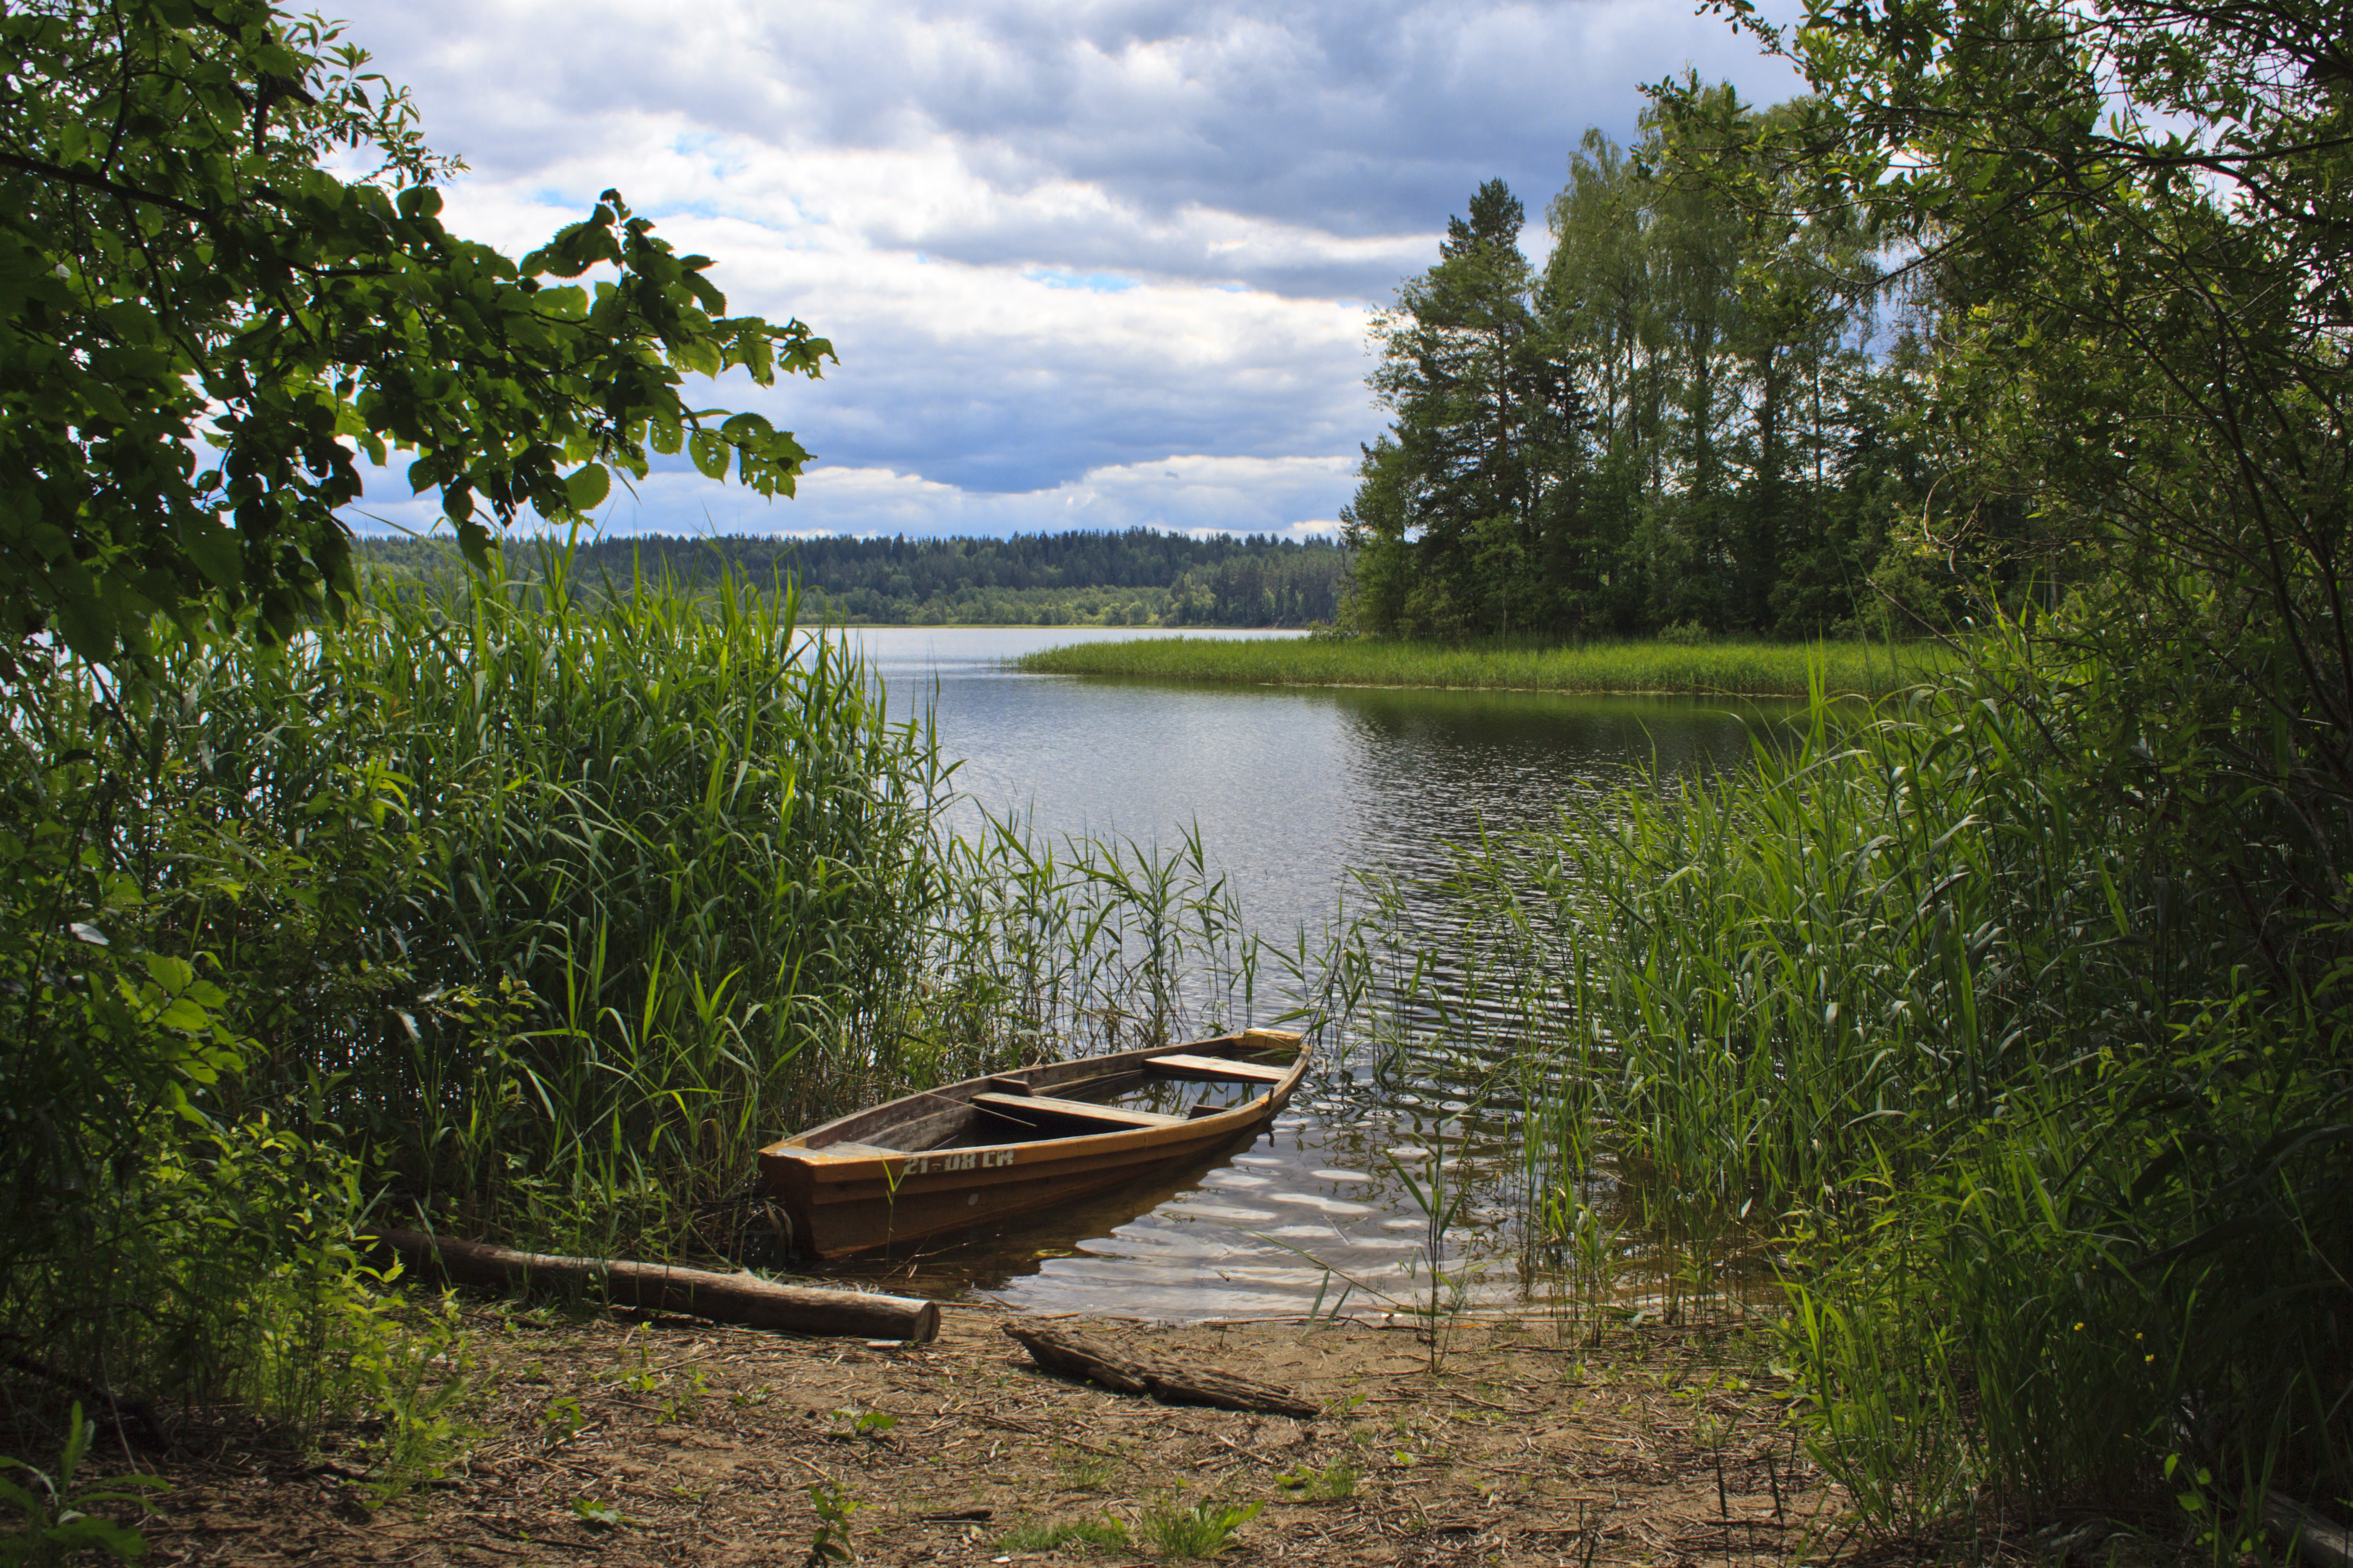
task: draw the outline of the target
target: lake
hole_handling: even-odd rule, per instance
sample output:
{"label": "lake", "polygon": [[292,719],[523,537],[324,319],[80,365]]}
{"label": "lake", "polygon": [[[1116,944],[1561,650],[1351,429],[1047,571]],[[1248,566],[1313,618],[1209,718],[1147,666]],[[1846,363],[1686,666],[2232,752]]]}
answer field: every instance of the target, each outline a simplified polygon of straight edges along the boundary
{"label": "lake", "polygon": [[[1194,830],[1237,891],[1247,921],[1270,938],[1325,925],[1358,868],[1413,879],[1444,870],[1447,845],[1548,822],[1563,805],[1623,783],[1650,763],[1671,774],[1739,761],[1789,705],[1668,698],[1589,698],[1526,693],[1183,685],[1024,674],[1006,667],[1019,653],[1073,641],[1155,634],[1080,628],[858,628],[847,634],[889,686],[894,713],[932,706],[943,754],[957,759],[962,816],[1024,814],[1040,835],[1122,836],[1166,848]],[[1389,1160],[1421,1173],[1436,1145],[1472,1185],[1472,1204],[1440,1255],[1472,1260],[1500,1252],[1506,1215],[1487,1178],[1511,1155],[1509,1110],[1473,1101],[1469,1085],[1429,1068],[1376,1083],[1365,1060],[1321,1061],[1286,1115],[1253,1145],[1154,1185],[900,1258],[851,1264],[834,1272],[945,1296],[975,1291],[1031,1310],[1081,1310],[1166,1318],[1303,1312],[1322,1291],[1326,1310],[1351,1279],[1389,1294],[1408,1291],[1428,1252],[1427,1223]],[[1497,1254],[1480,1294],[1506,1297],[1520,1288]]]}

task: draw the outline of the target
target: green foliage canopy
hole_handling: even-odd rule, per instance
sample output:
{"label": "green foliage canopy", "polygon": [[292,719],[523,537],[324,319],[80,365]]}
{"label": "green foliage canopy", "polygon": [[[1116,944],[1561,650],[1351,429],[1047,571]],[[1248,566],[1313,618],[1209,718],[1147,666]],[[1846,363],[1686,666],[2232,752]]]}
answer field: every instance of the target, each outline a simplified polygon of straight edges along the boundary
{"label": "green foliage canopy", "polygon": [[[2105,782],[2190,838],[2171,852],[2239,868],[2253,941],[2246,956],[2284,983],[2298,942],[2340,952],[2348,862],[2337,829],[2353,795],[2353,605],[2344,588],[2353,548],[2353,82],[2342,5],[2263,0],[2217,9],[2158,0],[2109,0],[2085,8],[2026,0],[1937,0],[1923,5],[1813,5],[1794,32],[1748,25],[1807,71],[1817,95],[1802,111],[1743,140],[1685,138],[1690,168],[1745,209],[1864,210],[1906,245],[1933,306],[1933,375],[1924,379],[1920,423],[1939,447],[1940,504],[1925,511],[1929,547],[1964,558],[1982,552],[1981,520],[2003,505],[2031,513],[2036,570],[2073,596],[2066,637],[2105,672],[2094,700],[2122,737]],[[1688,125],[1703,110],[1688,92],[1663,91],[1659,112]],[[1777,193],[1746,173],[1763,167],[1790,173]]]}
{"label": "green foliage canopy", "polygon": [[[817,375],[831,346],[801,323],[729,316],[705,257],[678,255],[613,193],[519,263],[446,228],[433,182],[457,166],[424,147],[410,103],[327,23],[290,19],[265,0],[30,0],[0,12],[0,636],[13,642],[48,627],[86,658],[140,652],[151,616],[252,617],[267,636],[285,637],[319,605],[337,608],[353,585],[348,537],[335,512],[363,491],[358,458],[410,450],[409,485],[437,491],[470,556],[525,508],[566,520],[604,499],[614,469],[642,478],[653,453],[687,452],[702,473],[788,496],[808,453],[758,414],[692,408],[680,395],[683,373]],[[373,170],[345,176],[327,165],[372,160]]]}
{"label": "green foliage canopy", "polygon": [[[1968,1409],[1995,1485],[2040,1507],[2171,1483],[2217,1551],[2238,1549],[2269,1498],[2344,1499],[2353,1469],[2353,1339],[2344,1259],[2353,1249],[2353,61],[2343,0],[2253,0],[2216,6],[2162,0],[1810,0],[1797,27],[1779,30],[1735,0],[1751,30],[1805,70],[1816,97],[1777,123],[1726,136],[1688,90],[1659,91],[1687,173],[1746,214],[1863,212],[1888,235],[1922,304],[1924,357],[1912,418],[1936,475],[1916,520],[1922,547],[1979,566],[2009,554],[2041,591],[1994,604],[1969,678],[1912,741],[1892,723],[1745,795],[1756,826],[1710,829],[1710,843],[1784,855],[1850,757],[1874,805],[1835,814],[1861,851],[1805,853],[1860,883],[1897,865],[1910,824],[1946,812],[1929,900],[1874,892],[1856,941],[1809,932],[1782,1016],[1800,1017],[1847,976],[1934,972],[1894,958],[1882,909],[1916,909],[1901,930],[1967,932],[1968,1004],[1926,1007],[1944,1048],[2052,1053],[2032,1074],[1971,1063],[1968,1082],[2009,1080],[1999,1105],[1934,1152],[1941,1170],[1869,1216],[1841,1215],[1836,1265],[1799,1300],[1800,1314],[1894,1327],[1820,1338],[1814,1377],[1857,1421],[1830,1442],[1888,1475],[1922,1424],[1894,1419],[1879,1342],[1932,1373],[1947,1412]],[[1730,930],[1686,975],[1688,999],[1732,995],[1722,976],[1769,942]],[[1709,905],[1752,921],[1767,876],[1801,887],[1794,858]],[[1846,1008],[1837,1026],[1875,1053],[1897,1034]],[[1931,782],[1968,758],[1962,790]]]}
{"label": "green foliage canopy", "polygon": [[1746,142],[1793,110],[1746,109],[1728,88],[1692,82],[1686,115],[1646,115],[1641,142],[1628,151],[1594,131],[1569,159],[1569,182],[1547,211],[1555,247],[1539,268],[1519,252],[1520,205],[1498,181],[1481,188],[1428,272],[1407,280],[1373,337],[1382,360],[1370,383],[1394,417],[1389,435],[1366,451],[1347,536],[1358,551],[1351,613],[1364,629],[1419,635],[1648,633],[1677,626],[1819,636],[1866,615],[1894,515],[1914,492],[1888,404],[1905,396],[1904,376],[1865,351],[1875,326],[1874,232],[1844,216],[1744,211],[1715,171],[1688,172],[1677,142]]}

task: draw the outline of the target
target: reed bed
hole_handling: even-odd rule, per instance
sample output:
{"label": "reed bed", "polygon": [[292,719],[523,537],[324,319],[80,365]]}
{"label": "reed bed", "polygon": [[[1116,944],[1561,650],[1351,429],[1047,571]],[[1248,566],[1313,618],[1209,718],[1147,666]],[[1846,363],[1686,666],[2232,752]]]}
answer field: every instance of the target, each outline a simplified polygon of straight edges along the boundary
{"label": "reed bed", "polygon": [[[161,633],[153,665],[131,690],[70,662],[9,688],[0,848],[13,866],[0,955],[18,1047],[4,1066],[9,1104],[44,1110],[0,1152],[0,1324],[58,1362],[126,1382],[248,1395],[375,1311],[350,1241],[364,1224],[410,1223],[565,1251],[776,1259],[752,1175],[758,1145],[861,1102],[1070,1051],[1149,1044],[1291,1012],[1281,993],[1310,979],[1303,956],[1259,947],[1198,837],[1166,854],[1123,842],[1047,840],[1009,821],[961,838],[944,828],[948,773],[925,722],[890,722],[881,685],[834,639],[800,624],[790,586],[723,582],[692,594],[656,579],[578,593],[568,555],[552,549],[530,574],[376,594],[348,618],[274,650]],[[260,1401],[280,1411],[324,1397],[313,1390]]]}
{"label": "reed bed", "polygon": [[1312,637],[1238,640],[1165,637],[1070,645],[1022,656],[1017,665],[1027,672],[1272,685],[1377,686],[1552,691],[1571,694],[1644,694],[1803,698],[1817,683],[1831,695],[1883,696],[1950,668],[1952,656],[1938,644],[1707,642],[1593,643],[1567,647],[1504,643],[1451,644]]}
{"label": "reed bed", "polygon": [[[2115,782],[2147,763],[2102,717],[2084,673],[2016,642],[1991,644],[1984,666],[1864,711],[1816,699],[1800,743],[1715,780],[1649,780],[1538,833],[1466,847],[1446,889],[1465,913],[1440,950],[1392,931],[1366,951],[1398,984],[1372,1034],[1396,1051],[1452,1049],[1517,1063],[1527,1233],[1534,1261],[1595,1304],[1625,1262],[1595,1190],[1607,1154],[1669,1271],[1664,1304],[1719,1302],[1743,1254],[1777,1276],[1788,1306],[1782,1349],[1809,1386],[1808,1440],[1874,1530],[1892,1537],[1962,1530],[1983,1505],[2048,1508],[2173,1491],[2201,1516],[2218,1552],[2243,1550],[2266,1489],[2323,1504],[2353,1487],[2353,1295],[2342,1268],[2353,1224],[2343,966],[2325,931],[2263,949],[2242,925],[2244,866],[2200,856],[2179,818]],[[2256,863],[2303,824],[2271,821],[2251,797],[2234,820]]]}

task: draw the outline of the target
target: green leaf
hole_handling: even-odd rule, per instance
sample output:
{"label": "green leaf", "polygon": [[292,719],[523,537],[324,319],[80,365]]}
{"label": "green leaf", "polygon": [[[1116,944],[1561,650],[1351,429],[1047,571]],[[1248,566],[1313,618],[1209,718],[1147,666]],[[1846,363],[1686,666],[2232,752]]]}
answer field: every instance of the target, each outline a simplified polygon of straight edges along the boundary
{"label": "green leaf", "polygon": [[458,528],[458,542],[464,556],[476,569],[487,573],[490,569],[491,549],[494,540],[489,530],[478,522],[468,521]]}
{"label": "green leaf", "polygon": [[[405,452],[412,493],[438,489],[468,555],[481,563],[490,534],[474,524],[478,499],[502,517],[525,500],[543,512],[588,510],[609,496],[610,468],[644,474],[648,442],[673,453],[685,439],[678,374],[722,367],[721,341],[805,331],[746,318],[717,330],[702,312],[724,308],[698,258],[681,258],[612,191],[522,264],[443,228],[445,162],[424,148],[405,96],[353,65],[332,33],[265,4],[213,11],[179,0],[1,11],[20,150],[68,166],[104,154],[110,179],[154,196],[127,203],[103,188],[28,174],[0,219],[0,326],[13,415],[0,520],[0,614],[19,629],[44,626],[81,657],[113,662],[159,611],[187,627],[206,619],[290,637],[320,608],[322,584],[349,584],[343,510],[362,494],[354,456]],[[301,114],[256,120],[252,83],[341,82]],[[331,147],[387,169],[385,186],[343,179],[321,161]],[[705,438],[692,455],[699,471],[723,477],[736,454]],[[573,277],[596,266],[617,270],[590,289],[540,286],[543,273]],[[565,478],[552,464],[557,451],[596,462]]]}
{"label": "green leaf", "polygon": [[733,448],[713,431],[697,429],[693,433],[689,443],[691,457],[696,467],[707,479],[725,479]]}
{"label": "green leaf", "polygon": [[194,967],[185,959],[160,953],[151,953],[144,956],[144,967],[154,983],[165,990],[175,994],[188,989],[195,977]]}
{"label": "green leaf", "polygon": [[565,482],[571,506],[577,510],[587,511],[601,504],[610,491],[610,475],[603,464],[592,461],[567,477]]}
{"label": "green leaf", "polygon": [[575,1515],[587,1524],[599,1529],[618,1528],[630,1522],[617,1505],[602,1503],[587,1498],[578,1498],[572,1500],[571,1507]]}
{"label": "green leaf", "polygon": [[120,1562],[132,1563],[145,1556],[146,1543],[142,1532],[86,1513],[48,1528],[43,1533],[46,1543],[66,1554],[93,1550],[101,1551]]}

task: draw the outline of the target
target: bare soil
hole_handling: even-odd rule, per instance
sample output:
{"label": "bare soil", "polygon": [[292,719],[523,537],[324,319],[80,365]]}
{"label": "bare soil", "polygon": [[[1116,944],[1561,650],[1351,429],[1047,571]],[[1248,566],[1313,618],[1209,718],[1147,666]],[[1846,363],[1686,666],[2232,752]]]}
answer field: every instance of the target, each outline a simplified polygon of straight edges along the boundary
{"label": "bare soil", "polygon": [[[1558,1343],[1548,1322],[1457,1321],[1437,1370],[1414,1324],[1363,1321],[1166,1326],[1071,1319],[1070,1324],[1160,1358],[1179,1357],[1308,1392],[1328,1413],[1312,1421],[1159,1405],[1046,1375],[1001,1331],[1002,1311],[951,1307],[937,1342],[915,1348],[786,1337],[676,1318],[530,1311],[469,1308],[472,1395],[456,1414],[470,1436],[446,1473],[388,1499],[362,1434],[311,1456],[272,1452],[250,1435],[188,1426],[170,1455],[140,1454],[137,1464],[170,1483],[142,1526],[154,1563],[368,1563],[392,1564],[797,1564],[808,1561],[821,1522],[810,1489],[839,1489],[858,1562],[873,1563],[1141,1563],[1172,1556],[1145,1527],[1150,1515],[1200,1503],[1265,1506],[1235,1531],[1220,1562],[1356,1564],[1706,1564],[1851,1556],[1869,1547],[1846,1529],[1841,1500],[1799,1450],[1759,1339],[1740,1333],[1613,1329],[1600,1347]],[[1021,1549],[1054,1524],[1124,1527],[1130,1543]]]}

